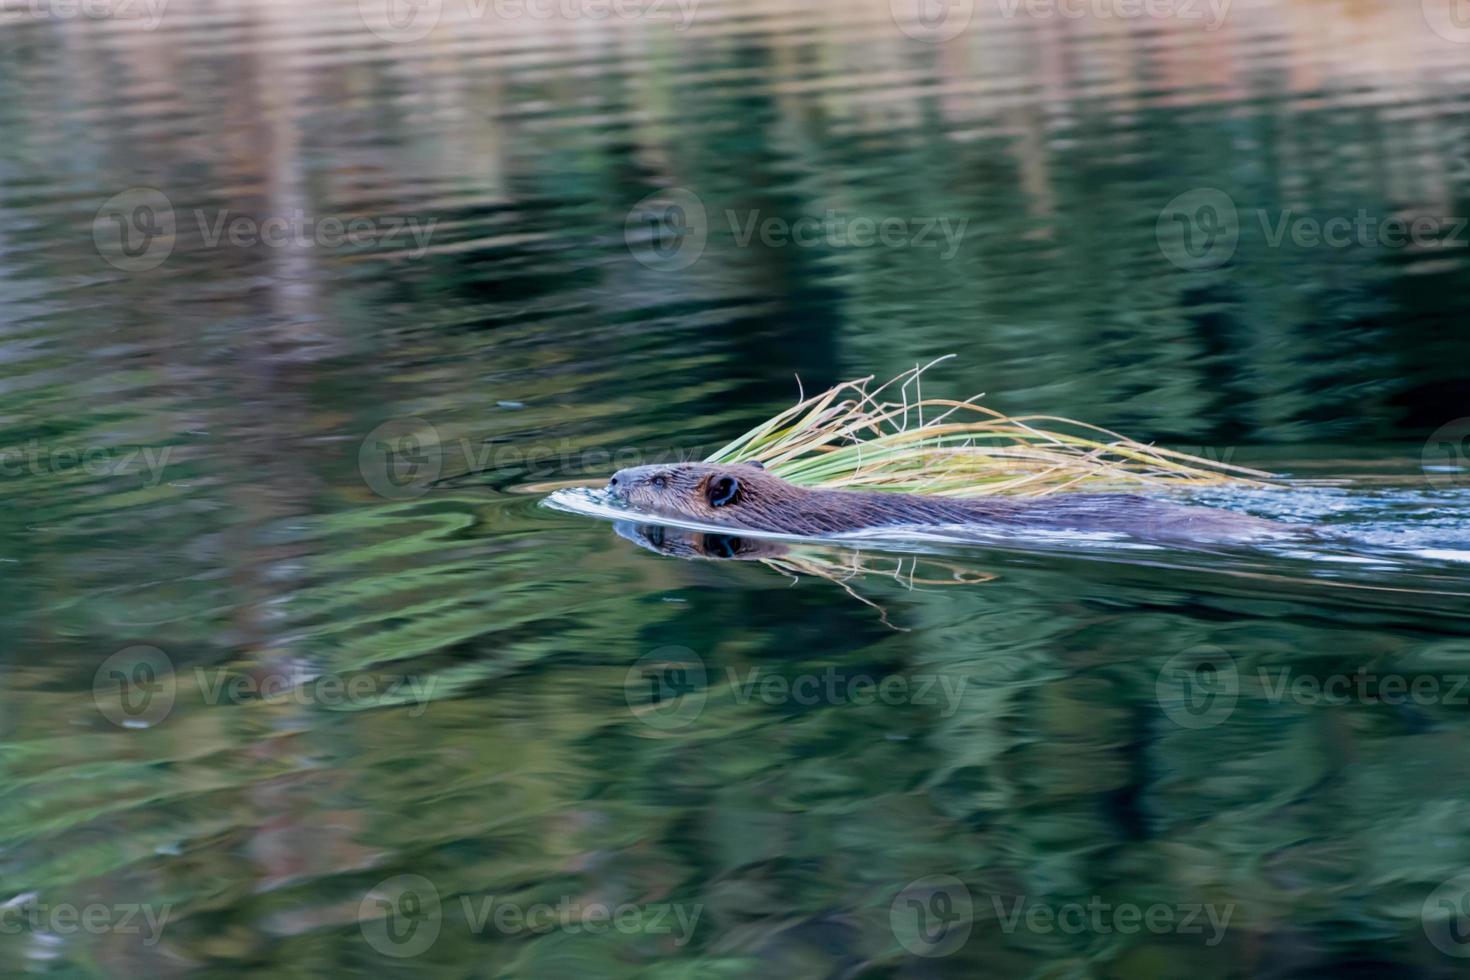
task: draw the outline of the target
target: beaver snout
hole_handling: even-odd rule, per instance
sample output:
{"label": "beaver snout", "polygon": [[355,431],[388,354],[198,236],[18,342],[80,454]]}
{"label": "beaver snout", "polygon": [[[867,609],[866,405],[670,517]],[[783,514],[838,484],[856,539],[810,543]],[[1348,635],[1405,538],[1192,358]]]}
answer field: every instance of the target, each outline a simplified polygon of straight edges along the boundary
{"label": "beaver snout", "polygon": [[612,495],[621,499],[626,502],[630,490],[636,482],[626,468],[618,471],[610,478],[605,490]]}
{"label": "beaver snout", "polygon": [[607,485],[607,491],[626,502],[629,500],[629,495],[641,485],[649,480],[651,473],[658,467],[648,466],[640,466],[621,469],[614,473]]}

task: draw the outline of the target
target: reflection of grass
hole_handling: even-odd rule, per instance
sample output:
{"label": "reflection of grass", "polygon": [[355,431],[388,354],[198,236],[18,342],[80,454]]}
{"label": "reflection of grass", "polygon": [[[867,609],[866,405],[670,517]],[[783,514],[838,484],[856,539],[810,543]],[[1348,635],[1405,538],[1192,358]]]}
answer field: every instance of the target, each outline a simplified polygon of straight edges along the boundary
{"label": "reflection of grass", "polygon": [[890,558],[865,556],[860,552],[847,552],[843,558],[835,557],[843,553],[800,549],[783,555],[761,558],[760,562],[796,580],[804,574],[822,578],[834,583],[849,595],[878,612],[883,623],[891,628],[906,632],[907,628],[895,626],[889,619],[886,608],[864,597],[847,583],[854,578],[870,575],[890,577],[911,590],[919,586],[971,585],[995,580],[996,574],[976,570],[951,562],[927,559],[925,564],[949,571],[949,578],[918,577],[919,559],[915,557]]}
{"label": "reflection of grass", "polygon": [[743,435],[708,458],[710,462],[760,461],[783,478],[802,485],[945,495],[1010,494],[1041,495],[1078,486],[1262,486],[1269,474],[1139,443],[1105,429],[1062,418],[1036,415],[1010,417],[967,401],[922,398],[920,383],[923,372],[934,363],[904,373],[868,392],[871,377],[845,382],[805,399]]}

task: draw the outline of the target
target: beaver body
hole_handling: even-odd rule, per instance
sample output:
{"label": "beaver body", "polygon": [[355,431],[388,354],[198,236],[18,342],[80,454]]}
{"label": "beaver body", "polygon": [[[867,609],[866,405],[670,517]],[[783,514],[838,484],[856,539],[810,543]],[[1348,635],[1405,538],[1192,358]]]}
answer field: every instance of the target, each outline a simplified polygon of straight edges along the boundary
{"label": "beaver body", "polygon": [[1179,504],[1128,493],[1071,493],[1038,498],[944,497],[885,492],[824,490],[799,487],[764,470],[759,464],[689,464],[637,466],[617,472],[608,483],[608,492],[636,510],[652,515],[690,520],[716,526],[791,535],[822,536],[873,528],[904,526],[967,526],[993,534],[1024,534],[1029,531],[1104,532],[1145,540],[1202,543],[1231,543],[1290,538],[1299,533],[1294,527],[1230,512]]}

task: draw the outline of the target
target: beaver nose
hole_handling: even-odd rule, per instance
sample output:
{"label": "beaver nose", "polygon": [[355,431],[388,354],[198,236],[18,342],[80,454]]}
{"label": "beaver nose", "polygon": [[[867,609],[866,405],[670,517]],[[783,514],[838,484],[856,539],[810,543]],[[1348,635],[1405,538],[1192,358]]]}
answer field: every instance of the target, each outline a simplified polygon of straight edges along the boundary
{"label": "beaver nose", "polygon": [[627,478],[626,471],[618,471],[609,479],[606,490],[610,493],[620,497],[625,498],[632,481]]}

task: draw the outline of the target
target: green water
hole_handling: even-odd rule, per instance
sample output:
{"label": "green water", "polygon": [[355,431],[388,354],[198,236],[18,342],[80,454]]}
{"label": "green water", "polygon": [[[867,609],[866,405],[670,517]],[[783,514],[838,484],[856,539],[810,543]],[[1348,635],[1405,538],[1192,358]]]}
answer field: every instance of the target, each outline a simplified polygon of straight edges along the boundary
{"label": "green water", "polygon": [[[79,17],[45,4],[9,12],[0,39],[0,570],[0,974],[49,976],[852,977],[1451,977],[1470,963],[1470,574],[1469,237],[1470,45],[1433,4],[1243,3],[1212,29],[1177,18],[1045,18],[984,2],[950,41],[885,4],[702,4],[686,26],[655,15],[552,21],[448,1],[387,14],[372,4],[172,1],[157,19]],[[1301,481],[1284,495],[1220,494],[1212,504],[1335,529],[1333,548],[1201,554],[1064,546],[749,549],[712,561],[708,542],[539,507],[548,490],[645,461],[703,457],[798,397],[844,378],[891,375],[948,352],[924,390],[1018,412],[1065,414],[1219,461],[1263,466]]]}

